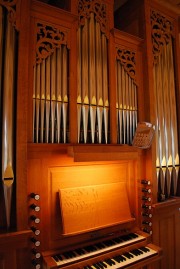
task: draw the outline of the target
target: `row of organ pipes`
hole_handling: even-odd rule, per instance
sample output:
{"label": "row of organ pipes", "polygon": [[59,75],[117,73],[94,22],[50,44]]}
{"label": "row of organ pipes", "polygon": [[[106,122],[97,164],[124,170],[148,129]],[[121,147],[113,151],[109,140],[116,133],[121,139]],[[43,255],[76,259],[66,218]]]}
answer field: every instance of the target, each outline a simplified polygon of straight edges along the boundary
{"label": "row of organ pipes", "polygon": [[[77,112],[78,117],[77,121],[78,143],[103,143],[107,144],[109,141],[109,118],[108,57],[108,40],[105,33],[101,31],[101,27],[100,23],[96,21],[94,13],[91,13],[89,19],[85,18],[82,24],[77,31],[78,52],[77,73]],[[33,141],[37,143],[64,143],[68,142],[68,86],[68,49],[66,44],[62,44],[58,47],[55,47],[52,52],[47,57],[34,65],[34,81],[33,104]],[[132,76],[131,77],[118,58],[116,62],[117,78],[117,100],[116,104],[117,112],[117,122],[118,130],[117,143],[122,144],[131,144],[137,123],[137,87]]]}
{"label": "row of organ pipes", "polygon": [[[62,45],[58,48],[55,48],[52,54],[47,57],[46,59],[42,59],[42,61],[34,66],[34,72],[33,113],[33,124],[34,128],[33,135],[33,141],[40,143],[59,143],[61,142],[66,143],[67,120],[68,104],[68,81],[67,68],[68,50],[66,45]],[[61,129],[64,129],[62,134]]]}
{"label": "row of organ pipes", "polygon": [[157,151],[156,155],[157,157],[156,161],[158,182],[160,195],[159,199],[163,200],[173,195],[173,196],[177,194],[177,186],[179,174],[179,162],[178,145],[177,122],[176,106],[175,85],[175,77],[173,57],[173,52],[172,39],[170,38],[168,43],[163,46],[162,50],[154,64],[154,83],[156,98],[156,113],[157,117],[156,130],[156,138],[157,143],[156,147]]}
{"label": "row of organ pipes", "polygon": [[116,103],[118,127],[118,143],[121,144],[132,144],[133,137],[135,133],[137,124],[137,86],[134,79],[124,67],[122,63],[121,65],[121,60],[117,60],[116,63],[116,72],[117,84],[116,89],[117,87],[117,103]]}
{"label": "row of organ pipes", "polygon": [[[77,121],[78,143],[109,143],[109,104],[108,61],[108,38],[104,30],[102,31],[100,22],[96,20],[95,14],[91,12],[88,18],[84,18],[80,24],[77,33],[77,46],[78,50],[77,69],[77,113],[78,117]],[[34,65],[34,82],[33,105],[33,141],[37,143],[68,143],[68,101],[69,51],[67,44],[63,43],[57,47],[44,59]],[[157,178],[160,191],[160,200],[167,198],[171,195],[176,195],[179,172],[179,164],[176,109],[175,88],[175,82],[172,41],[170,40],[163,48],[162,52],[154,66],[154,86],[156,98],[156,113],[157,117],[156,128],[156,134]],[[117,144],[131,144],[136,130],[138,109],[137,98],[138,87],[135,74],[135,60],[129,61],[119,56],[119,52],[117,48],[117,53],[115,65],[116,71],[116,84],[117,138]],[[128,70],[128,64],[132,67]]]}
{"label": "row of organ pipes", "polygon": [[95,141],[95,130],[97,125],[97,131],[98,135],[97,137],[98,143],[102,143],[102,122],[104,122],[105,143],[108,143],[108,113],[109,109],[108,88],[108,73],[107,50],[107,38],[105,34],[101,32],[100,23],[95,21],[94,13],[91,13],[89,19],[85,18],[84,25],[80,26],[78,30],[78,47],[79,51],[78,56],[78,87],[77,85],[78,93],[77,101],[78,105],[78,143],[80,140],[80,136],[81,116],[82,114],[83,130],[83,140],[85,144],[87,140],[88,115],[90,115],[91,142],[94,143]]}

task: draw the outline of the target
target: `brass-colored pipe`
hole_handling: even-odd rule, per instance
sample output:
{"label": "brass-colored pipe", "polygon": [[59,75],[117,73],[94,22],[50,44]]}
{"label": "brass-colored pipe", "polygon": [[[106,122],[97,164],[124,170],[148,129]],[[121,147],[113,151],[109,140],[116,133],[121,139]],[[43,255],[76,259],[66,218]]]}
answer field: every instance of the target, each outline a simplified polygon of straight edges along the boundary
{"label": "brass-colored pipe", "polygon": [[3,99],[3,106],[2,129],[2,176],[4,191],[5,201],[7,226],[9,229],[10,225],[11,204],[12,196],[12,191],[14,179],[14,165],[15,165],[13,157],[14,153],[13,151],[14,147],[14,137],[15,132],[14,119],[14,103],[15,77],[15,39],[16,35],[14,27],[11,24],[7,18],[5,40],[6,44],[5,49],[5,55],[4,76]]}

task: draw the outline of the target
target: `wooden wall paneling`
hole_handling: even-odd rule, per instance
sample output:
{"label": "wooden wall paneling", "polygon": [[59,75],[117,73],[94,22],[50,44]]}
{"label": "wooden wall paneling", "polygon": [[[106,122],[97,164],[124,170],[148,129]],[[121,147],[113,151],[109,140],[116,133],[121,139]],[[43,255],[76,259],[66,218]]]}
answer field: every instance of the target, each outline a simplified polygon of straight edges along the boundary
{"label": "wooden wall paneling", "polygon": [[36,40],[37,36],[36,29],[36,22],[35,18],[31,16],[31,12],[30,15],[30,29],[29,33],[30,37],[29,42],[29,64],[28,68],[29,78],[29,82],[28,101],[28,110],[27,129],[28,129],[27,136],[27,143],[28,143],[32,142],[33,138],[33,94],[34,80],[33,82],[34,72],[33,67],[36,61]]}
{"label": "wooden wall paneling", "polygon": [[18,269],[23,268],[30,269],[31,267],[31,260],[30,243],[31,231],[26,230],[26,231],[17,232],[2,234],[0,236],[0,262],[1,268],[6,269],[12,268],[13,269]]}
{"label": "wooden wall paneling", "polygon": [[163,257],[161,262],[160,263],[159,267],[155,267],[158,269],[167,269],[171,268],[178,269],[180,265],[180,259],[179,255],[180,249],[180,229],[179,231],[180,223],[180,210],[179,212],[180,204],[180,200],[179,198],[175,199],[174,198],[166,202],[158,204],[155,204],[153,210],[153,242],[158,245],[162,247],[163,251]]}
{"label": "wooden wall paneling", "polygon": [[109,93],[109,121],[110,139],[110,143],[112,144],[116,144],[117,142],[117,128],[116,109],[116,86],[115,67],[115,48],[114,37],[110,31],[110,30],[114,28],[113,8],[113,3],[110,1],[104,1],[107,2],[107,11],[108,15],[109,29],[106,30],[109,31],[108,50],[108,55],[109,69],[108,67],[109,75],[109,83],[108,87]]}
{"label": "wooden wall paneling", "polygon": [[116,82],[115,71],[115,48],[114,37],[110,34],[108,42],[109,42],[108,47],[108,51],[109,69],[109,98],[110,102],[109,107],[109,113],[110,139],[110,143],[112,144],[116,144],[117,142],[117,128],[116,109],[116,85],[115,80]]}
{"label": "wooden wall paneling", "polygon": [[27,111],[28,103],[28,95],[27,95],[29,87],[29,76],[28,72],[29,60],[28,54],[29,50],[29,22],[30,16],[29,17],[30,0],[26,1],[20,1],[21,4],[19,16],[20,23],[19,28],[19,39],[18,62],[18,82],[17,105],[17,115],[16,138],[16,199],[17,229],[19,230],[27,228],[27,172],[26,168],[27,164],[27,127],[28,109]]}
{"label": "wooden wall paneling", "polygon": [[78,126],[77,119],[77,37],[78,23],[78,19],[76,19],[73,23],[70,35],[70,40],[71,38],[70,45],[70,56],[69,63],[70,61],[70,66],[69,71],[70,69],[69,82],[69,126],[70,130],[69,131],[70,135],[69,139],[70,143],[77,143],[78,139],[78,135],[77,126]]}

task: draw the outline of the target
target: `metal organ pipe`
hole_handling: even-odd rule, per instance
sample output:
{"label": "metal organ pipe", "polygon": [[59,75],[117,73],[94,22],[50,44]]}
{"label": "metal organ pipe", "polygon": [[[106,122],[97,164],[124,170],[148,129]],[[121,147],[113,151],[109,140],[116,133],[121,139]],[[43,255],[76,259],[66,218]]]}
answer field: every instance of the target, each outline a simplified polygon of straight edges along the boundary
{"label": "metal organ pipe", "polygon": [[[1,5],[0,7],[0,83],[2,80],[1,78],[2,76],[2,62],[3,46],[3,9]],[[1,82],[0,84],[0,103],[1,101],[1,90],[2,92],[1,87],[2,87]]]}
{"label": "metal organ pipe", "polygon": [[62,63],[61,65],[62,59],[61,61],[62,55],[62,50],[61,45],[58,49],[57,47],[57,79],[56,77],[57,85],[57,105],[56,103],[57,109],[57,114],[56,112],[57,118],[57,143],[60,143],[61,139],[60,130],[61,132],[61,119],[62,101],[62,69]]}
{"label": "metal organ pipe", "polygon": [[67,113],[68,103],[67,86],[67,47],[63,45],[62,48],[63,55],[62,58],[63,59],[62,64],[63,68],[62,70],[63,74],[62,79],[62,97],[63,103],[62,101],[63,115],[63,139],[64,143],[66,143],[66,139],[67,125]]}
{"label": "metal organ pipe", "polygon": [[157,162],[156,160],[158,182],[160,195],[159,199],[162,200],[169,197],[171,195],[176,195],[177,189],[177,182],[179,170],[178,140],[177,133],[177,120],[176,111],[175,88],[175,78],[173,58],[173,49],[171,37],[166,45],[164,44],[156,62],[154,65],[154,85],[156,96],[156,103],[157,125],[156,131],[157,141]]}
{"label": "metal organ pipe", "polygon": [[117,59],[116,62],[116,73],[117,81],[116,85],[117,89],[117,98],[116,103],[117,103],[116,107],[118,111],[117,116],[118,135],[118,139],[117,140],[119,144],[131,144],[132,142],[133,136],[134,136],[137,124],[137,87],[135,83],[133,77],[132,79],[128,71],[126,71],[124,66],[121,62],[121,60]]}
{"label": "metal organ pipe", "polygon": [[45,142],[48,143],[49,141],[49,137],[50,121],[50,57],[49,55],[46,59],[46,94],[45,111],[46,126],[45,129]]}
{"label": "metal organ pipe", "polygon": [[[58,143],[62,142],[66,143],[67,131],[67,120],[68,98],[68,83],[67,85],[68,77],[68,51],[66,45],[63,44],[58,47],[54,48],[53,52],[34,65],[34,79],[33,102],[33,134],[35,133],[34,139],[33,141],[37,143]],[[61,114],[62,116],[62,123],[61,120]]]}
{"label": "metal organ pipe", "polygon": [[[88,18],[84,18],[83,25],[80,25],[77,33],[78,45],[78,95],[77,99],[78,113],[78,142],[81,143],[81,142],[86,143],[90,140],[92,144],[93,143],[108,143],[108,109],[109,105],[108,96],[108,75],[107,52],[107,39],[104,33],[102,32],[100,23],[96,20],[96,16],[92,11]],[[88,126],[90,126],[91,139],[88,135]],[[81,110],[82,112],[82,125],[81,122]],[[80,126],[84,129],[80,131]],[[83,140],[81,135],[81,131],[83,134]]]}
{"label": "metal organ pipe", "polygon": [[95,27],[94,14],[92,13],[90,14],[89,29],[89,76],[90,80],[89,81],[90,107],[90,114],[91,134],[91,139],[92,143],[94,143],[95,127],[96,114],[97,96],[97,90],[96,83],[97,77],[95,71],[96,66],[97,68],[97,62],[96,64],[95,60],[97,57],[97,55],[95,55],[96,50],[95,49]]}
{"label": "metal organ pipe", "polygon": [[[89,20],[85,19],[85,23],[83,28],[82,29],[82,55],[79,57],[82,58],[82,63],[79,62],[80,66],[82,66],[82,70],[81,77],[80,79],[82,83],[82,87],[79,85],[82,90],[81,94],[82,94],[81,98],[83,105],[82,109],[83,119],[83,127],[84,139],[84,143],[88,142],[87,141],[87,130],[88,122],[89,104],[89,97],[88,95],[89,91],[89,87],[88,60],[88,21]],[[80,43],[79,46],[80,48]]]}
{"label": "metal organ pipe", "polygon": [[56,95],[56,48],[50,57],[51,61],[51,142],[54,143],[55,133],[55,111]]}
{"label": "metal organ pipe", "polygon": [[105,140],[106,145],[108,142],[108,113],[109,107],[108,90],[108,69],[107,48],[107,40],[105,34],[102,34],[102,56],[103,54],[102,61],[102,67],[103,89],[103,93],[104,111],[103,109],[104,115],[104,124]]}
{"label": "metal organ pipe", "polygon": [[40,106],[41,108],[40,113],[41,117],[40,130],[40,142],[43,143],[44,139],[44,123],[45,107],[45,76],[46,78],[45,74],[46,70],[45,61],[43,58],[41,65],[41,76],[40,80],[41,78],[40,84],[41,82],[41,95]]}
{"label": "metal organ pipe", "polygon": [[[98,129],[99,143],[101,143],[102,131],[102,121],[103,103],[103,96],[102,79],[103,75],[102,70],[103,65],[102,64],[102,60],[104,56],[104,53],[102,54],[101,34],[99,22],[95,24],[96,30],[96,79],[97,99],[97,111]],[[93,143],[94,141],[94,136],[93,138]]]}
{"label": "metal organ pipe", "polygon": [[6,26],[5,39],[5,56],[4,73],[3,96],[3,105],[2,128],[2,175],[4,191],[6,214],[7,227],[11,226],[10,225],[11,202],[12,198],[12,188],[14,180],[14,166],[15,164],[13,159],[14,151],[14,134],[15,136],[14,128],[15,130],[14,123],[14,119],[15,99],[14,101],[15,95],[15,54],[16,34],[14,28],[7,18]]}

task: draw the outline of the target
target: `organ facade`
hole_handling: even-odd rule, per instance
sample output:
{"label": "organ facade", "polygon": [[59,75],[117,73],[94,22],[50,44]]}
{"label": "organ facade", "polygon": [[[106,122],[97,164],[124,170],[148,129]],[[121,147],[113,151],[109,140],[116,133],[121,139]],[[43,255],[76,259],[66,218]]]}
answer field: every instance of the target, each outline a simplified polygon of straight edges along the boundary
{"label": "organ facade", "polygon": [[32,0],[25,1],[14,0],[10,1],[0,0],[0,90],[1,155],[1,168],[0,202],[1,206],[0,229],[0,264],[2,268],[42,268],[46,269],[59,268],[101,268],[178,269],[180,265],[178,254],[180,247],[179,216],[180,198],[179,143],[179,116],[180,93],[179,86],[180,71],[179,48],[179,12],[173,6],[157,1],[140,0],[136,1],[127,1],[115,10],[116,3],[109,0],[44,1]]}

